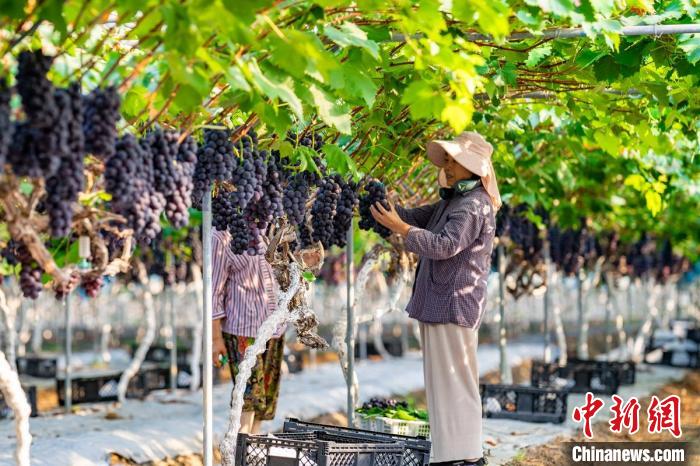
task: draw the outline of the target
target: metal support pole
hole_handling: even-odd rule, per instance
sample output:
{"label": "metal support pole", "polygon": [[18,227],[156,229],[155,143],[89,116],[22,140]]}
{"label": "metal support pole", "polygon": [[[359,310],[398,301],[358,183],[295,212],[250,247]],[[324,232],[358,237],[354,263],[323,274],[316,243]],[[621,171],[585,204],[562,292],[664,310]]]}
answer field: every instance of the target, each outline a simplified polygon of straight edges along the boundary
{"label": "metal support pole", "polygon": [[170,333],[169,337],[170,355],[170,368],[169,372],[170,378],[170,390],[177,390],[177,375],[178,371],[177,360],[177,343],[175,309],[174,291],[171,286],[166,290],[167,295]]}
{"label": "metal support pole", "polygon": [[64,406],[66,413],[71,413],[72,409],[72,294],[70,291],[64,299],[65,313],[65,370],[64,393]]}
{"label": "metal support pole", "polygon": [[347,391],[347,412],[348,426],[354,426],[354,395],[353,391],[354,369],[354,355],[355,347],[354,324],[354,273],[353,250],[353,227],[352,223],[347,233],[346,261],[347,299],[347,317],[346,340],[348,364]]}
{"label": "metal support pole", "polygon": [[580,359],[586,359],[586,349],[587,343],[583,341],[584,335],[584,325],[583,292],[583,287],[584,279],[582,275],[584,273],[582,269],[577,275],[577,315],[578,313],[577,322],[577,340],[576,344],[577,352],[577,357]]}
{"label": "metal support pole", "polygon": [[207,189],[202,202],[202,211],[203,215],[202,226],[203,260],[203,315],[202,319],[204,348],[203,353],[203,441],[203,452],[204,466],[213,466],[213,406],[212,402],[213,374],[212,350],[213,346],[212,335],[212,233],[211,190]]}
{"label": "metal support pole", "polygon": [[507,339],[505,317],[505,272],[506,270],[504,248],[503,244],[498,244],[497,248],[498,262],[499,288],[499,343],[500,365],[500,376],[502,384],[512,384],[512,374],[508,362],[506,347]]}
{"label": "metal support pole", "polygon": [[549,241],[545,239],[544,244],[545,266],[545,276],[546,284],[543,299],[543,308],[544,314],[543,318],[544,346],[544,352],[543,359],[545,363],[551,362],[552,353],[551,348],[551,337],[549,321],[550,305],[550,289],[552,286],[551,262],[550,255],[550,246]]}
{"label": "metal support pole", "polygon": [[359,360],[366,360],[368,357],[368,332],[369,330],[367,324],[361,324],[358,329],[358,337],[360,346],[359,351]]}
{"label": "metal support pole", "polygon": [[612,333],[610,328],[611,322],[611,308],[612,304],[611,299],[611,294],[612,292],[611,287],[612,285],[610,280],[606,280],[605,289],[605,297],[604,332],[604,341],[605,339],[604,350],[608,359],[610,358],[609,353],[611,351],[612,343]]}
{"label": "metal support pole", "polygon": [[409,329],[409,322],[407,318],[404,318],[401,324],[401,345],[402,355],[406,355],[410,350]]}

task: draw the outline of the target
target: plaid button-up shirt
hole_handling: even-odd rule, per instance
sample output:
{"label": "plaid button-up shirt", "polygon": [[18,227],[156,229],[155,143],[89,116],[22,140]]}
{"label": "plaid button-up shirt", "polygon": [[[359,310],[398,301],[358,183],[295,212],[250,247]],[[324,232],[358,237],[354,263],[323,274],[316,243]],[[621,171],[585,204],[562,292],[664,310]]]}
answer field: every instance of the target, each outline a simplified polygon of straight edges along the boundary
{"label": "plaid button-up shirt", "polygon": [[490,271],[491,255],[495,230],[495,210],[488,194],[482,186],[464,195],[413,209],[396,208],[399,216],[411,226],[405,241],[405,249],[418,255],[420,259],[411,298],[407,306],[409,316],[422,322],[433,323],[451,323],[470,328],[479,328],[485,308],[487,280]]}
{"label": "plaid button-up shirt", "polygon": [[[213,276],[212,280],[213,300],[213,319],[223,319],[222,326],[223,332],[244,337],[255,337],[259,328],[263,322],[276,308],[278,286],[271,266],[263,256],[237,255],[229,247],[231,236],[227,231],[222,232],[214,230],[212,241],[212,260]],[[287,327],[283,326],[275,333],[275,337],[281,336]]]}

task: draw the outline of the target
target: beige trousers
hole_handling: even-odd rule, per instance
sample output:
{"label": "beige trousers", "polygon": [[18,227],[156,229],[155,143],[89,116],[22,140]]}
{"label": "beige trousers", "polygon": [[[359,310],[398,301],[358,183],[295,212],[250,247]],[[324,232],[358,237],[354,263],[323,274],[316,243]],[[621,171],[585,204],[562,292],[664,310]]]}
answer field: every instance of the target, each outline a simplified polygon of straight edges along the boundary
{"label": "beige trousers", "polygon": [[432,445],[431,462],[440,462],[479,458],[483,457],[482,444],[482,408],[479,390],[479,377],[477,363],[478,330],[470,329],[453,324],[436,324],[420,323],[420,330],[423,354],[425,384],[429,415]]}

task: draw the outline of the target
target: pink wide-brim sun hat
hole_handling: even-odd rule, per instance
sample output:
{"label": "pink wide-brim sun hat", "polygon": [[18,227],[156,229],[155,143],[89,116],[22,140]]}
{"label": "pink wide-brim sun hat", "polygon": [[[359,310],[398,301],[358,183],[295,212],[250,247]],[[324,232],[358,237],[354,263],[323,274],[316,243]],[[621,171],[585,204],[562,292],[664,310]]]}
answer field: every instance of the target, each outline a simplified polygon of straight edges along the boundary
{"label": "pink wide-brim sun hat", "polygon": [[482,184],[490,196],[496,209],[500,208],[501,200],[494,169],[492,164],[491,157],[493,153],[493,146],[484,139],[478,132],[464,132],[452,140],[438,140],[430,141],[427,146],[427,156],[433,164],[441,168],[439,175],[439,185],[447,187],[446,175],[442,168],[445,164],[445,154],[449,155],[459,164],[482,179]]}

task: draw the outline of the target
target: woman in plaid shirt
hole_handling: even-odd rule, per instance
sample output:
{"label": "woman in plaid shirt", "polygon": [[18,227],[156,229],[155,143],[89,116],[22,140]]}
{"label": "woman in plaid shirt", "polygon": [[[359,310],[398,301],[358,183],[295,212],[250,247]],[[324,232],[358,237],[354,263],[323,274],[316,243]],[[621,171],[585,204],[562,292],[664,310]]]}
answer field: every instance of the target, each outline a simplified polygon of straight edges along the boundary
{"label": "woman in plaid shirt", "polygon": [[477,133],[467,132],[450,141],[431,141],[426,149],[431,162],[439,167],[440,202],[412,209],[390,206],[386,208],[378,203],[371,208],[374,218],[393,232],[405,237],[405,249],[418,255],[419,261],[412,295],[407,307],[410,317],[419,320],[424,358],[424,372],[433,444],[431,464],[454,465],[484,465],[481,437],[481,405],[476,355],[478,330],[485,310],[486,288],[495,229],[495,213],[501,202],[491,158],[493,147]]}

